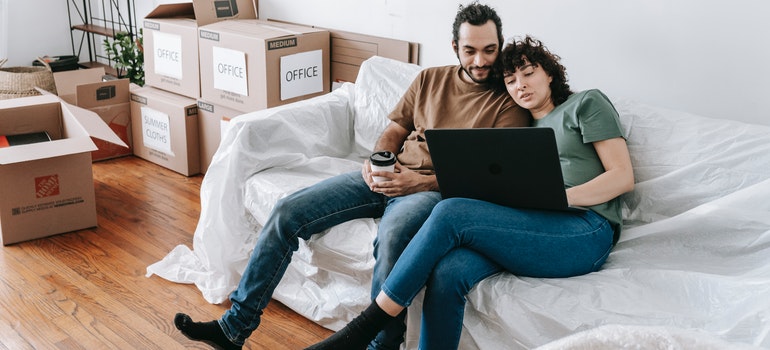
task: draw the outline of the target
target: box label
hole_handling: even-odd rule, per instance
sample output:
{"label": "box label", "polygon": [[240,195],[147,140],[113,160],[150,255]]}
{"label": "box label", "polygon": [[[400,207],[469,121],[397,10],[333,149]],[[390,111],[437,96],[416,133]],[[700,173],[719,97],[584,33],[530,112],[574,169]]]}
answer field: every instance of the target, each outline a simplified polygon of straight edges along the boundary
{"label": "box label", "polygon": [[174,155],[171,149],[171,141],[170,120],[169,115],[148,107],[141,107],[142,133],[143,144],[148,148],[156,150],[172,156]]}
{"label": "box label", "polygon": [[221,0],[217,1],[214,1],[215,12],[217,18],[227,18],[235,16],[238,14],[237,0]]}
{"label": "box label", "polygon": [[215,46],[212,48],[213,60],[214,84],[214,88],[245,96],[248,96],[248,83],[246,67],[246,53],[239,51]]}
{"label": "box label", "polygon": [[214,105],[209,103],[204,102],[199,100],[197,103],[198,109],[200,109],[206,111],[210,113],[214,113]]}
{"label": "box label", "polygon": [[143,105],[147,105],[147,100],[146,98],[132,93],[130,97],[131,101],[139,103]]}
{"label": "box label", "polygon": [[205,39],[215,41],[219,41],[219,33],[207,31],[205,30],[200,30],[199,32],[199,36],[201,39]]}
{"label": "box label", "polygon": [[281,78],[280,89],[281,101],[296,97],[323,91],[323,54],[322,50],[316,50],[281,57],[280,66]]}
{"label": "box label", "polygon": [[40,211],[58,208],[66,206],[79,204],[85,202],[85,199],[82,197],[74,197],[70,198],[63,199],[41,203],[12,208],[11,212],[13,216],[35,213]]}
{"label": "box label", "polygon": [[54,174],[35,178],[35,190],[36,198],[43,198],[58,195],[60,194],[59,181],[58,175]]}
{"label": "box label", "polygon": [[160,30],[160,24],[156,22],[146,21],[144,21],[144,27],[145,29],[156,30]]}
{"label": "box label", "polygon": [[182,39],[180,35],[158,32],[152,32],[155,47],[153,51],[154,59],[154,71],[156,74],[170,77],[178,79],[183,79],[183,68],[182,61],[183,57],[182,46]]}
{"label": "box label", "polygon": [[110,100],[116,96],[117,87],[114,85],[107,85],[100,87],[95,91],[96,95],[95,99],[98,101]]}
{"label": "box label", "polygon": [[198,114],[198,110],[197,106],[192,106],[194,107],[189,107],[185,109],[185,115],[189,117],[190,116],[196,115]]}
{"label": "box label", "polygon": [[270,41],[269,40],[267,44],[268,50],[273,50],[292,47],[296,47],[297,45],[297,39],[295,36],[294,38],[290,38]]}

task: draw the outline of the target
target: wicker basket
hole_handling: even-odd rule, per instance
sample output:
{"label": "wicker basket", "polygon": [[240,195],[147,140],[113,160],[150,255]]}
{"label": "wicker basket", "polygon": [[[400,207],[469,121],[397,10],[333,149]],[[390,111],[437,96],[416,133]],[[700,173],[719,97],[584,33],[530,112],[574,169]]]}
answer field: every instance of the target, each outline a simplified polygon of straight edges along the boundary
{"label": "wicker basket", "polygon": [[5,59],[0,59],[0,100],[21,97],[40,95],[40,92],[35,89],[35,86],[57,95],[53,74],[49,65],[44,62],[44,67],[14,67],[2,68],[3,64],[8,61]]}

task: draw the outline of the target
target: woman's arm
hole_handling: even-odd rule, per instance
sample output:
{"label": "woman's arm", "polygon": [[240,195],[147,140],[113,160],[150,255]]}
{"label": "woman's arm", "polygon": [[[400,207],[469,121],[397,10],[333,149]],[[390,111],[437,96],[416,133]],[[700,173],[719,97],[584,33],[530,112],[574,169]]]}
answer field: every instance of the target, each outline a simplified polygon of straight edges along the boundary
{"label": "woman's arm", "polygon": [[622,194],[633,190],[634,186],[634,177],[628,149],[625,140],[620,137],[594,142],[593,144],[598,155],[603,165],[605,172],[585,183],[566,190],[569,204],[576,206],[591,206],[606,202]]}

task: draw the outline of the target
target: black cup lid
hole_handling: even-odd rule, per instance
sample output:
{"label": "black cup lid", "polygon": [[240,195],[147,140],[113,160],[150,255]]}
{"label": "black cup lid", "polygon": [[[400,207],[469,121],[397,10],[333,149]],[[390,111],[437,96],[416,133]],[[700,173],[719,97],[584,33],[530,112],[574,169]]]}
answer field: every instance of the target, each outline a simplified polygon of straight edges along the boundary
{"label": "black cup lid", "polygon": [[395,164],[396,160],[395,156],[392,152],[388,151],[379,151],[373,153],[370,157],[370,161],[373,165],[380,166],[385,166]]}

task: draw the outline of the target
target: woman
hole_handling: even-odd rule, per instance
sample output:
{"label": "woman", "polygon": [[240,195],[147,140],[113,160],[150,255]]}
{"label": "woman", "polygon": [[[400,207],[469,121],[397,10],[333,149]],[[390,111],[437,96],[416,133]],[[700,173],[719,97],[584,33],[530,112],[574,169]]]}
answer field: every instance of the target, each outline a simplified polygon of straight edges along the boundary
{"label": "woman", "polygon": [[540,41],[527,36],[508,45],[501,54],[506,89],[517,103],[530,111],[534,119],[533,126],[553,128],[556,135],[569,204],[591,208],[585,212],[566,212],[510,208],[472,199],[452,198],[440,202],[399,259],[375,300],[366,310],[343,329],[308,349],[364,349],[380,328],[410,304],[415,295],[426,286],[419,349],[454,349],[458,347],[467,292],[479,281],[494,274],[505,271],[521,276],[548,278],[570,277],[597,271],[606,260],[621,231],[621,209],[618,196],[633,189],[633,170],[617,113],[608,98],[596,89],[573,94],[567,83],[565,69],[559,62],[560,58],[547,50]]}

